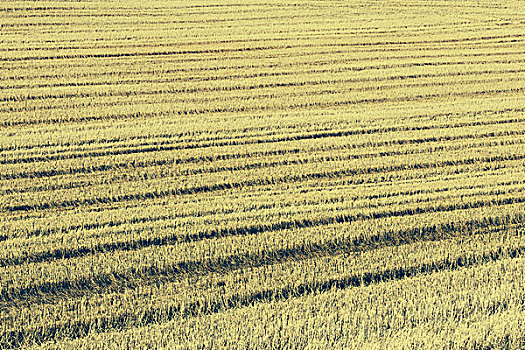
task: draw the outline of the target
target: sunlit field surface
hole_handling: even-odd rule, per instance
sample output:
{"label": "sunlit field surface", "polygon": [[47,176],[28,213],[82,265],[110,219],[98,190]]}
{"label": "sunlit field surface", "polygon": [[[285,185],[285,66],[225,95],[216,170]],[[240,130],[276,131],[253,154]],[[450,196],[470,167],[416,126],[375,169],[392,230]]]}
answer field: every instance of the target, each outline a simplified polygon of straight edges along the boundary
{"label": "sunlit field surface", "polygon": [[438,1],[420,0],[376,1],[237,0],[155,1],[7,1],[0,2],[0,348],[97,349],[515,349],[525,346],[525,1]]}

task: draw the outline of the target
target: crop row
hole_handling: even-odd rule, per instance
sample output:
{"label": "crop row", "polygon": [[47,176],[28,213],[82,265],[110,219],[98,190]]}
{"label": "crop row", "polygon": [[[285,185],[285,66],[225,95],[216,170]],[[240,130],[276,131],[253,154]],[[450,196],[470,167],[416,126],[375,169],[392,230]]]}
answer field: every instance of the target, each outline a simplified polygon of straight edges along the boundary
{"label": "crop row", "polygon": [[[323,258],[313,245],[311,251],[291,250],[288,262],[283,262],[284,257],[277,254],[263,259],[263,264],[243,268],[244,264],[236,266],[236,273],[231,273],[234,262],[223,261],[223,266],[208,267],[207,271],[195,270],[196,275],[185,278],[175,278],[172,271],[168,272],[156,267],[148,270],[150,274],[156,274],[164,283],[146,282],[153,276],[128,276],[118,288],[126,288],[127,292],[107,290],[117,277],[98,280],[99,287],[87,295],[73,294],[73,300],[61,299],[71,284],[62,285],[61,290],[53,291],[51,285],[40,293],[50,294],[59,300],[52,301],[40,297],[40,305],[32,308],[8,306],[12,316],[3,319],[4,329],[1,338],[4,342],[40,342],[57,338],[86,336],[89,331],[121,330],[133,326],[164,322],[172,320],[182,322],[188,317],[201,317],[241,306],[264,307],[265,303],[315,295],[324,291],[371,285],[382,286],[381,282],[447,270],[454,270],[464,266],[475,266],[481,263],[511,258],[521,257],[525,250],[520,233],[509,230],[491,232],[491,228],[486,226],[480,231],[471,231],[467,238],[453,238],[442,241],[426,241],[409,244],[383,247],[379,244],[371,250],[366,249],[354,256],[342,254],[344,250],[331,249],[329,255]],[[16,320],[21,316],[28,321],[21,332]],[[268,264],[272,258],[281,260],[280,264]],[[97,288],[86,281],[83,285],[87,288]],[[367,290],[357,289],[353,293],[362,293]],[[463,231],[455,226],[456,235]],[[466,225],[464,230],[472,230],[472,226]],[[97,294],[105,288],[107,294]],[[386,308],[373,308],[379,312]],[[300,258],[306,253],[309,259]]]}

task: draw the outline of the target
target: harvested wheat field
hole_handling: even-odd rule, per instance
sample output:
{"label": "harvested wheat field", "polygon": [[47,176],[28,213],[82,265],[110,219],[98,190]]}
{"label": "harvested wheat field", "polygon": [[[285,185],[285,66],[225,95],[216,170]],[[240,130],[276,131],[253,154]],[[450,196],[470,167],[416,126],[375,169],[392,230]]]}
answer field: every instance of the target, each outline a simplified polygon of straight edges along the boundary
{"label": "harvested wheat field", "polygon": [[11,1],[0,1],[0,348],[69,349],[525,349],[525,2],[516,0],[425,1],[421,0],[375,1],[237,0]]}

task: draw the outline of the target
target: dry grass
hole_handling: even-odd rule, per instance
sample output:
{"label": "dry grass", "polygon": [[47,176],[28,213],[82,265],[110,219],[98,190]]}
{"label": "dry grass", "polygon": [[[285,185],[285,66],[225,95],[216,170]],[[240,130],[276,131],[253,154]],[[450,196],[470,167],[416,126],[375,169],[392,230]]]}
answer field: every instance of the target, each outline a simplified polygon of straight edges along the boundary
{"label": "dry grass", "polygon": [[525,347],[525,259],[525,4],[521,1],[241,1],[3,1],[0,6],[0,348],[90,349],[211,348],[246,349],[514,349]]}

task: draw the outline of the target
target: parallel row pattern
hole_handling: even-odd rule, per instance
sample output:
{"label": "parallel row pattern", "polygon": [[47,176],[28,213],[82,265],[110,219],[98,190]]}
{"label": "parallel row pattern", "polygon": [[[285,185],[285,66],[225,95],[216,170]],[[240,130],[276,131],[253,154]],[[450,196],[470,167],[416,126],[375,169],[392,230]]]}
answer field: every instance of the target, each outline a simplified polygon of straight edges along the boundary
{"label": "parallel row pattern", "polygon": [[512,348],[524,346],[525,306],[525,6],[522,1],[375,1],[237,0],[153,1],[2,1],[0,9],[0,349],[24,347],[67,348],[299,348]]}

